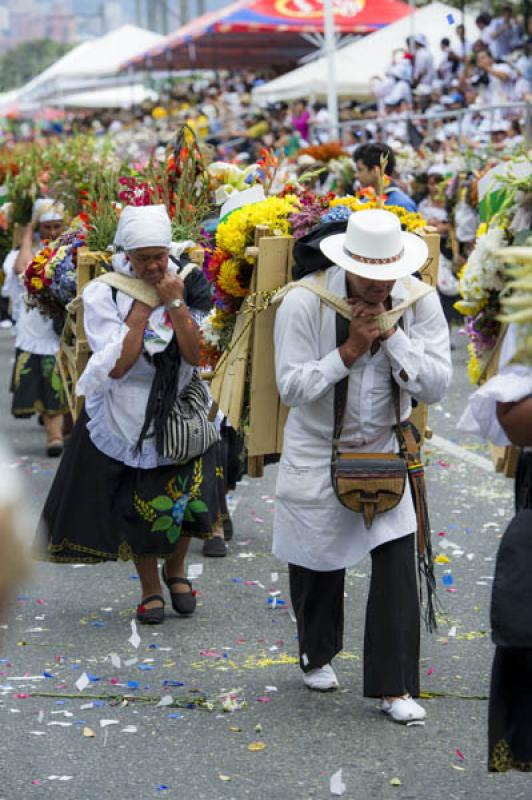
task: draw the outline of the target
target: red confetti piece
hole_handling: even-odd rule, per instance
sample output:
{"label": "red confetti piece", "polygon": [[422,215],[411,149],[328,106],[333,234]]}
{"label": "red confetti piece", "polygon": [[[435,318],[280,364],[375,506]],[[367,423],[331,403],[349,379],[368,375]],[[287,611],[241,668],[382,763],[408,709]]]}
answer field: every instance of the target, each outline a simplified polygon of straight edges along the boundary
{"label": "red confetti piece", "polygon": [[426,674],[429,676],[431,676],[432,675],[434,671],[432,667],[431,667],[427,670]]}
{"label": "red confetti piece", "polygon": [[30,695],[27,693],[18,693],[14,695],[16,699],[29,699]]}
{"label": "red confetti piece", "polygon": [[457,756],[460,760],[464,761],[465,760],[465,756],[462,753],[457,747],[455,750],[456,757]]}
{"label": "red confetti piece", "polygon": [[255,699],[259,702],[263,703],[267,703],[272,702],[272,698],[265,696],[261,696],[263,697],[258,697]]}

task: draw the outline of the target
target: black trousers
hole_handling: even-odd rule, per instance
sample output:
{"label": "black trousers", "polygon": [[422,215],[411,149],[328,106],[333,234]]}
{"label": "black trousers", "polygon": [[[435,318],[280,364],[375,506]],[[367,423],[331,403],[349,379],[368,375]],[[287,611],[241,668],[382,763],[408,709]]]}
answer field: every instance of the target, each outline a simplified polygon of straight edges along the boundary
{"label": "black trousers", "polygon": [[[371,552],[372,572],[366,612],[364,647],[364,697],[399,696],[407,692],[415,697],[419,695],[420,614],[415,557],[415,535],[411,534],[381,545]],[[301,669],[306,672],[329,663],[343,648],[345,569],[321,572],[289,564],[290,593],[298,628]]]}

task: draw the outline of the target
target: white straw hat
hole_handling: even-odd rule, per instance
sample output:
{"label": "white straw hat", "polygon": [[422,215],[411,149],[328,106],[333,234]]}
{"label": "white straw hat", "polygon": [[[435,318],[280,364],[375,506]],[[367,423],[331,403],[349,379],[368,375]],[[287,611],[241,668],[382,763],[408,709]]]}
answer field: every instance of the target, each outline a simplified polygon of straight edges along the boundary
{"label": "white straw hat", "polygon": [[379,209],[369,209],[352,213],[349,218],[346,233],[333,235],[323,239],[320,244],[320,249],[331,261],[347,271],[365,278],[378,281],[395,280],[414,273],[422,268],[428,258],[428,246],[419,236],[402,231],[399,218],[391,212]]}

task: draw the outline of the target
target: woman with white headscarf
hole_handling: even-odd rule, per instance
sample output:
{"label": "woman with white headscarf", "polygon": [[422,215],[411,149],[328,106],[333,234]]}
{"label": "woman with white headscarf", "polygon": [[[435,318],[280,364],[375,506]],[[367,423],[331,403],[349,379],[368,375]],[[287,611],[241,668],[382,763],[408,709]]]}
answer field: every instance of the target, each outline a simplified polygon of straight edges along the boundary
{"label": "woman with white headscarf", "polygon": [[28,308],[24,301],[23,273],[31,262],[36,251],[42,247],[44,242],[56,240],[64,228],[64,208],[62,204],[51,199],[39,199],[34,204],[32,222],[24,228],[20,248],[9,253],[3,266],[6,277],[3,291],[10,297],[16,326],[16,356],[11,387],[12,394],[12,414],[19,419],[39,414],[47,431],[47,454],[51,457],[58,457],[63,451],[63,416],[69,410],[61,380],[55,369],[56,354],[59,348],[59,335],[54,326],[54,321],[42,315],[37,308]]}
{"label": "woman with white headscarf", "polygon": [[[171,224],[164,206],[128,207],[122,212],[116,242],[123,251],[113,258],[114,272],[123,273],[94,280],[83,291],[85,333],[93,354],[78,383],[77,392],[85,397],[85,411],[78,420],[44,508],[38,545],[51,561],[95,563],[120,560],[134,560],[141,581],[142,595],[136,618],[143,624],[161,624],[164,619],[164,603],[156,559],[164,559],[162,579],[169,589],[173,609],[186,617],[195,611],[196,600],[185,572],[185,558],[191,536],[210,537],[217,512],[214,445],[201,455],[179,463],[165,454],[164,437],[170,410],[197,377],[196,369],[200,356],[200,335],[196,322],[211,309],[209,282],[197,268],[180,278],[181,264],[170,256]],[[132,284],[156,298],[150,306],[129,294]]]}

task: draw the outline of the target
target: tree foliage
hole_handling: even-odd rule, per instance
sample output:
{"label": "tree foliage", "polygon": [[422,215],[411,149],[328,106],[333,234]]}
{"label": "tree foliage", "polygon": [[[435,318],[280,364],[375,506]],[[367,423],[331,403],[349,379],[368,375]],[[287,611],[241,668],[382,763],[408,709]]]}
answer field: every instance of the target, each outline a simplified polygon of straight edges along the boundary
{"label": "tree foliage", "polygon": [[71,49],[72,45],[56,42],[50,39],[39,39],[22,43],[13,49],[0,56],[0,91],[5,91],[22,86],[49,66]]}

